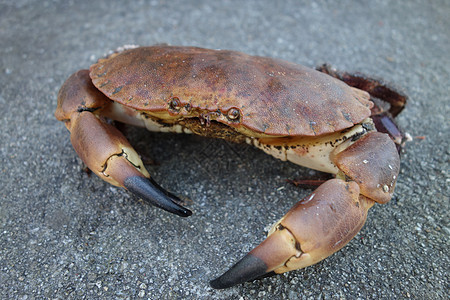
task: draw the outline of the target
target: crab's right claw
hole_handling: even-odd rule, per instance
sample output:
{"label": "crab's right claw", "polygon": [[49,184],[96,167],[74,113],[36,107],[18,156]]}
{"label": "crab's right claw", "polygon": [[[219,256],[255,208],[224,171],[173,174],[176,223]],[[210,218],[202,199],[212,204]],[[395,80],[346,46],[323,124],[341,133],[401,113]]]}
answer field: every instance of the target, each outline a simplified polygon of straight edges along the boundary
{"label": "crab's right claw", "polygon": [[58,106],[55,114],[58,120],[64,121],[71,134],[71,142],[76,152],[83,161],[93,172],[104,180],[114,185],[125,188],[150,203],[169,212],[185,217],[189,216],[193,213],[179,204],[180,199],[174,195],[166,191],[152,180],[139,156],[122,133],[96,114],[109,105],[110,100],[95,88],[91,82],[87,70],[81,70],[70,77],[63,85],[58,95]]}
{"label": "crab's right claw", "polygon": [[324,183],[309,196],[299,202],[279,221],[273,226],[266,240],[250,252],[229,270],[221,276],[210,283],[213,288],[221,289],[255,279],[271,273],[281,273],[310,266],[322,260],[340,249],[350,241],[359,231],[365,222],[368,209],[373,205],[373,201],[361,195],[359,187],[355,182],[348,182],[338,179],[331,179]]}

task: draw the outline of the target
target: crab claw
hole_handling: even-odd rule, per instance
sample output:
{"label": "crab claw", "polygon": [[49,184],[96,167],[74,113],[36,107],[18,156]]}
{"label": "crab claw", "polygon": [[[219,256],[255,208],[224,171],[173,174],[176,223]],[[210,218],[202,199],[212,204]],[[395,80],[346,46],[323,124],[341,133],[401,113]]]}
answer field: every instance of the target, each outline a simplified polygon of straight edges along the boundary
{"label": "crab claw", "polygon": [[272,227],[266,240],[250,252],[246,256],[220,277],[210,282],[212,287],[218,289],[226,288],[273,273],[277,274],[309,266],[322,260],[345,246],[359,231],[365,222],[368,210],[375,202],[360,194],[359,186],[354,182],[346,182],[340,179],[331,179],[324,183],[310,195],[299,202],[279,221]]}
{"label": "crab claw", "polygon": [[64,121],[71,134],[71,142],[76,152],[83,161],[93,172],[104,180],[114,185],[125,188],[150,203],[169,212],[185,217],[189,216],[193,213],[179,204],[179,198],[163,189],[151,178],[139,156],[122,133],[106,121],[96,115],[96,112],[108,108],[110,101],[92,85],[87,70],[81,70],[70,77],[62,87],[58,95],[58,105],[55,115],[59,120]]}
{"label": "crab claw", "polygon": [[139,176],[132,176],[124,179],[124,185],[129,191],[145,200],[151,204],[155,206],[163,209],[167,211],[178,215],[184,217],[188,217],[193,213],[176,202],[182,202],[178,197],[167,191],[160,186],[151,178],[147,178]]}

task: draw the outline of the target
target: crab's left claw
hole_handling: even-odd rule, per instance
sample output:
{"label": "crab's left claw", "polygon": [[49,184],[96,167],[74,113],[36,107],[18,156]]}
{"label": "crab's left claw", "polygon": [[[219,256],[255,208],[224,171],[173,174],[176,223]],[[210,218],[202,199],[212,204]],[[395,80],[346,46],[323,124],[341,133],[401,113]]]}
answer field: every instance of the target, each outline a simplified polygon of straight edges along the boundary
{"label": "crab's left claw", "polygon": [[78,155],[88,167],[92,171],[102,179],[116,186],[123,187],[140,197],[145,201],[167,211],[183,217],[191,216],[192,212],[179,204],[180,199],[162,188],[151,178],[139,156],[122,133],[112,125],[97,114],[98,111],[107,109],[111,102],[103,94],[94,87],[90,79],[88,70],[81,70],[71,76],[63,85],[58,95],[58,105],[55,114],[58,120],[64,121],[71,134],[71,142]]}
{"label": "crab's left claw", "polygon": [[348,182],[338,179],[331,179],[324,183],[309,196],[299,202],[279,221],[272,227],[267,238],[224,274],[210,283],[213,288],[222,289],[274,273],[281,273],[309,266],[316,263],[342,248],[357,234],[365,222],[368,210],[375,202],[359,194],[359,186],[354,182]]}

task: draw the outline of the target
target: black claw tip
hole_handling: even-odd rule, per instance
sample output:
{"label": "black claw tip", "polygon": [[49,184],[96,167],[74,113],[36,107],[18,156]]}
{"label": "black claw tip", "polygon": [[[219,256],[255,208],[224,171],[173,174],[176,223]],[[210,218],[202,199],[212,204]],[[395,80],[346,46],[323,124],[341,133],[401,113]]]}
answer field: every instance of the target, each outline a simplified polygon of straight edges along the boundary
{"label": "black claw tip", "polygon": [[177,201],[181,202],[181,200],[176,196],[165,190],[160,186],[152,179],[147,178],[138,176],[132,176],[125,179],[124,185],[129,191],[138,196],[142,198],[151,204],[182,217],[187,217],[193,214],[191,211],[178,204]]}
{"label": "black claw tip", "polygon": [[262,278],[267,272],[267,266],[264,261],[257,257],[251,254],[248,254],[226,272],[221,276],[209,282],[212,288],[219,289],[223,289],[231,287],[235,285],[239,284],[259,278]]}

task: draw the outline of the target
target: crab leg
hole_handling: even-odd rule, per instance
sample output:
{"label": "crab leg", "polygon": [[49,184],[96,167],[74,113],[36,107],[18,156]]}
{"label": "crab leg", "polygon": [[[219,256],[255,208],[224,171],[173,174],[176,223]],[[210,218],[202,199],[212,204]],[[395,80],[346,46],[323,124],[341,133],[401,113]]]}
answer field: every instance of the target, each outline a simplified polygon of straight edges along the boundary
{"label": "crab leg", "polygon": [[[360,73],[352,73],[339,71],[326,64],[318,67],[317,70],[327,74],[340,80],[351,86],[368,92],[371,96],[371,101],[378,102],[380,100],[386,104],[381,104],[382,106],[389,104],[387,110],[392,117],[396,117],[404,108],[408,97],[380,79],[371,78]],[[375,105],[376,114],[383,112],[383,108]]]}
{"label": "crab leg", "polygon": [[104,180],[114,185],[125,188],[148,202],[169,212],[185,217],[191,215],[191,211],[179,205],[180,199],[162,188],[150,177],[139,156],[120,131],[97,115],[96,113],[104,109],[108,109],[110,102],[106,97],[93,86],[88,74],[88,70],[81,70],[71,76],[63,85],[58,95],[58,105],[55,115],[58,120],[64,121],[66,126],[71,133],[71,141],[75,150],[83,161],[93,172]]}
{"label": "crab leg", "polygon": [[395,117],[403,110],[407,101],[407,96],[380,79],[371,78],[360,73],[353,73],[337,71],[329,65],[325,64],[318,67],[317,70],[336,78],[344,82],[350,86],[363,90],[369,93],[371,97],[371,101],[375,104],[372,108],[371,117],[378,131],[389,134],[397,145],[397,149],[400,150],[405,138],[404,134],[399,130],[393,119]]}
{"label": "crab leg", "polygon": [[365,223],[368,209],[376,202],[385,203],[389,201],[392,195],[399,170],[399,157],[394,143],[387,134],[372,131],[364,135],[355,142],[349,142],[335,149],[331,154],[333,163],[339,168],[337,178],[328,180],[319,187],[310,195],[299,202],[283,217],[272,227],[267,238],[223,275],[210,282],[213,288],[226,288],[272,273],[281,273],[309,266],[318,262],[329,256],[343,247],[356,235]]}

